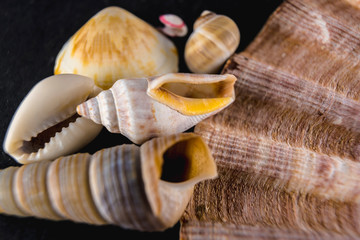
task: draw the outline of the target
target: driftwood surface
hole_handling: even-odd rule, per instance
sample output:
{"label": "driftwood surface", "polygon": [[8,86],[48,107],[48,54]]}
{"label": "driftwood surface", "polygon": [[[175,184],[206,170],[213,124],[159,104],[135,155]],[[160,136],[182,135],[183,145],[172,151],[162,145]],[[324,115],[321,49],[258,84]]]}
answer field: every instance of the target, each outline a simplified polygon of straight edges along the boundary
{"label": "driftwood surface", "polygon": [[236,83],[236,101],[227,109],[197,125],[194,131],[203,137],[210,147],[217,163],[219,178],[196,185],[193,196],[181,221],[180,238],[185,239],[354,239],[360,238],[360,55],[360,3],[356,1],[306,0],[287,0],[271,16],[259,34],[244,52],[234,55],[227,63],[223,72],[234,74],[238,79]]}

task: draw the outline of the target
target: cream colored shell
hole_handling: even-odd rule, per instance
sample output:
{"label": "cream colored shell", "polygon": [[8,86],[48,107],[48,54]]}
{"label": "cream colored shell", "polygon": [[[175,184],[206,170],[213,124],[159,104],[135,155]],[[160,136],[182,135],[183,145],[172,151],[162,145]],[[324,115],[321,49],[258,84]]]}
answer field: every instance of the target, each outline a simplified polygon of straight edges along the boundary
{"label": "cream colored shell", "polygon": [[175,73],[177,74],[167,74],[157,77],[146,79],[122,79],[117,81],[112,88],[103,91],[97,96],[78,106],[77,111],[80,115],[90,119],[99,124],[103,124],[110,132],[117,133],[121,133],[135,143],[140,144],[153,137],[168,135],[182,132],[190,128],[209,116],[213,115],[230,105],[235,100],[234,85],[236,78],[232,75],[203,75]]}
{"label": "cream colored shell", "polygon": [[97,136],[103,127],[91,121],[76,114],[76,106],[84,101],[88,98],[96,95],[100,90],[91,79],[83,76],[71,74],[62,74],[49,77],[37,83],[24,99],[18,108],[12,119],[6,134],[3,147],[5,152],[7,153],[20,163],[28,163],[41,160],[49,160],[72,153],[84,146]]}
{"label": "cream colored shell", "polygon": [[54,74],[67,73],[73,73],[87,76],[95,80],[96,85],[104,89],[110,88],[117,79],[124,78],[135,78],[158,75],[166,73],[178,71],[178,54],[175,45],[167,38],[147,23],[124,9],[117,7],[109,7],[102,10],[95,15],[70,38],[62,48],[57,57],[54,69]]}
{"label": "cream colored shell", "polygon": [[198,182],[216,177],[217,171],[215,163],[207,146],[200,136],[192,133],[185,133],[153,139],[140,147],[133,145],[125,145],[104,149],[97,152],[92,156],[86,153],[67,156],[59,158],[52,162],[46,161],[0,170],[0,208],[3,213],[20,216],[32,216],[54,220],[69,220],[92,224],[114,224],[122,227],[144,231],[161,231],[173,226],[180,218],[192,194],[194,186]]}
{"label": "cream colored shell", "polygon": [[194,24],[194,30],[187,42],[185,48],[185,61],[190,70],[195,73],[217,73],[226,60],[235,52],[240,42],[240,32],[235,22],[227,16],[219,15],[209,11],[204,11]]}

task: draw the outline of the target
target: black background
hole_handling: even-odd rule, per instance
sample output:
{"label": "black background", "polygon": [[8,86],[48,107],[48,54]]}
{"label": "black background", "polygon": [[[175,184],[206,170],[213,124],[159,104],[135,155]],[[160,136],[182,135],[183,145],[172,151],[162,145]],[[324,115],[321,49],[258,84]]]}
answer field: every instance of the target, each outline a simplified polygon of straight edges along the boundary
{"label": "black background", "polygon": [[[192,30],[192,25],[203,10],[209,10],[229,16],[237,23],[241,33],[241,42],[236,52],[243,51],[261,29],[272,12],[281,4],[282,0],[220,0],[216,1],[194,0],[190,1],[180,0],[137,0],[123,1],[97,0],[85,1],[55,0],[31,1],[0,0],[0,92],[1,102],[0,109],[0,142],[2,146],[5,133],[13,115],[21,101],[35,84],[41,80],[53,74],[55,58],[63,45],[85,22],[102,9],[108,6],[119,6],[131,12],[156,27],[161,25],[158,19],[159,15],[167,13],[174,13],[183,18],[189,29],[189,33],[184,38],[172,38],[179,51],[179,72],[190,72],[184,63],[183,52],[186,41]],[[94,226],[66,221],[57,222],[31,218],[19,218],[0,214],[0,240],[13,239],[125,239],[133,238],[142,239],[178,239],[180,223],[162,233],[144,233],[136,231],[126,230],[116,226]],[[120,135],[112,134],[103,129],[99,136],[80,152],[86,152],[93,153],[99,149],[131,142]],[[1,149],[0,168],[18,164]]]}

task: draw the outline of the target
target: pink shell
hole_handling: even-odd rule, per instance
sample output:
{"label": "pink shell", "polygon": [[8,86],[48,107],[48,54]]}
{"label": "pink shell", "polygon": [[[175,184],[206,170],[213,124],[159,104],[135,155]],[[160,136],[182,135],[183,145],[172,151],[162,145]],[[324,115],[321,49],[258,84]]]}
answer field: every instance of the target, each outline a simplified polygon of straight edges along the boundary
{"label": "pink shell", "polygon": [[172,14],[164,14],[159,17],[159,20],[165,25],[163,28],[159,29],[165,34],[172,37],[181,37],[186,35],[188,30],[187,31],[187,27],[185,23],[181,18],[176,15]]}

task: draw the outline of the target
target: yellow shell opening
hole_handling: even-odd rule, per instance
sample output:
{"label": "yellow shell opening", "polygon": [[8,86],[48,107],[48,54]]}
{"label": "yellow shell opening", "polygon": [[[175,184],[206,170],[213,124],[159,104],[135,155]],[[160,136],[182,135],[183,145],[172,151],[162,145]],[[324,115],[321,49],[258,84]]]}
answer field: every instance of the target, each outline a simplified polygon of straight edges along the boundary
{"label": "yellow shell opening", "polygon": [[207,163],[209,157],[211,157],[209,152],[201,138],[197,137],[192,138],[183,140],[176,143],[168,149],[167,149],[163,155],[163,163],[161,171],[161,180],[175,183],[180,182],[184,182],[198,176],[201,171],[203,164]]}
{"label": "yellow shell opening", "polygon": [[220,109],[230,104],[234,99],[234,84],[237,78],[229,74],[226,78],[220,78],[216,81],[204,81],[200,78],[196,79],[189,78],[179,79],[168,79],[158,86],[148,90],[148,94],[156,100],[186,115],[199,115],[209,113]]}

